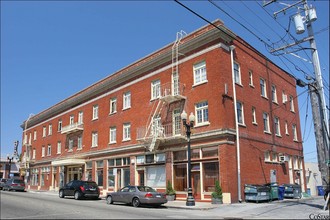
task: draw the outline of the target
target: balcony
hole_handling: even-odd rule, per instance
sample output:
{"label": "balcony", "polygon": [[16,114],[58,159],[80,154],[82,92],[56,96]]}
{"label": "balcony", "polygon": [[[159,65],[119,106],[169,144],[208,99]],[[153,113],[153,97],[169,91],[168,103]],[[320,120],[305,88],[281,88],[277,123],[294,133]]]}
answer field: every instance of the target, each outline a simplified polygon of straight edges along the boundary
{"label": "balcony", "polygon": [[169,104],[170,103],[185,99],[187,98],[184,95],[183,97],[185,85],[178,83],[167,83],[161,85],[161,95],[160,100],[161,100]]}
{"label": "balcony", "polygon": [[61,133],[62,134],[68,134],[80,131],[84,130],[83,129],[83,124],[78,122],[77,123],[71,124],[62,128]]}

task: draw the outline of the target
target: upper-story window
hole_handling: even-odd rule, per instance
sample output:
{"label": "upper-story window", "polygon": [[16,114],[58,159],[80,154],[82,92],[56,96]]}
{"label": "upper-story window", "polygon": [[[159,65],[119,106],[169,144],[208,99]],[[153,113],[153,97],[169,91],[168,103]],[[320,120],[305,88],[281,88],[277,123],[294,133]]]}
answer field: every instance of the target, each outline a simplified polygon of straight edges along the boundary
{"label": "upper-story window", "polygon": [[261,96],[267,98],[266,85],[266,81],[264,79],[260,78],[260,82]]}
{"label": "upper-story window", "polygon": [[285,121],[285,134],[288,135],[289,135],[288,128],[288,123],[289,122]]}
{"label": "upper-story window", "polygon": [[269,118],[269,117],[268,113],[263,112],[265,113],[263,113],[263,118],[264,132],[270,133]]}
{"label": "upper-story window", "polygon": [[51,154],[51,145],[49,143],[47,150],[47,156],[50,156]]}
{"label": "upper-story window", "polygon": [[48,135],[52,135],[52,124],[49,124],[48,129]]}
{"label": "upper-story window", "polygon": [[237,108],[237,122],[240,124],[244,125],[244,113],[243,104],[241,102],[237,102],[236,106]]}
{"label": "upper-story window", "polygon": [[161,94],[161,81],[159,80],[154,80],[156,81],[152,81],[151,84],[151,98],[152,100],[155,99],[159,98]]}
{"label": "upper-story window", "polygon": [[123,109],[126,109],[131,107],[131,92],[127,92],[123,94]]}
{"label": "upper-story window", "polygon": [[46,126],[43,126],[43,137],[46,137]]}
{"label": "upper-story window", "polygon": [[62,144],[61,146],[61,141],[58,141],[57,144],[57,154],[61,154],[61,150]]}
{"label": "upper-story window", "polygon": [[82,149],[82,136],[78,136],[77,141],[77,149],[80,149],[78,150]]}
{"label": "upper-story window", "polygon": [[234,77],[235,83],[240,85],[242,84],[241,82],[241,78],[240,67],[238,63],[234,62]]}
{"label": "upper-story window", "polygon": [[110,101],[110,114],[113,114],[117,112],[117,98],[111,98]]}
{"label": "upper-story window", "polygon": [[290,110],[291,112],[295,112],[294,104],[294,100],[292,96],[291,95],[289,96],[290,102]]}
{"label": "upper-story window", "polygon": [[97,147],[98,145],[98,132],[92,132],[92,147]]}
{"label": "upper-story window", "polygon": [[123,128],[123,141],[126,141],[131,139],[131,127],[130,123],[124,123]]}
{"label": "upper-story window", "polygon": [[93,111],[92,120],[98,119],[98,112],[99,108],[98,105],[94,105],[93,107]]}
{"label": "upper-story window", "polygon": [[206,65],[205,61],[198,63],[193,66],[194,78],[194,85],[197,85],[202,83],[207,82],[207,78]]}
{"label": "upper-story window", "polygon": [[253,124],[257,124],[256,113],[256,108],[254,107],[252,107],[252,122]]}
{"label": "upper-story window", "polygon": [[33,149],[32,158],[33,159],[37,158],[36,157],[36,149]]}
{"label": "upper-story window", "polygon": [[35,129],[34,133],[34,137],[33,140],[37,140],[37,131]]}
{"label": "upper-story window", "polygon": [[251,69],[249,72],[249,86],[254,87],[253,78],[253,72]]}
{"label": "upper-story window", "polygon": [[42,146],[42,155],[40,156],[45,157],[45,146]]}
{"label": "upper-story window", "polygon": [[71,151],[73,150],[74,140],[71,138],[69,138],[69,145],[68,150]]}
{"label": "upper-story window", "polygon": [[109,139],[110,143],[116,143],[116,127],[111,127],[110,130],[109,134],[110,136],[110,141]]}
{"label": "upper-story window", "polygon": [[281,136],[280,126],[280,122],[279,118],[275,116],[274,121],[275,133],[277,136]]}
{"label": "upper-story window", "polygon": [[58,122],[58,131],[60,132],[62,129],[62,122],[61,118]]}
{"label": "upper-story window", "polygon": [[70,125],[74,124],[74,115],[70,115],[69,123]]}
{"label": "upper-story window", "polygon": [[298,141],[297,134],[297,128],[295,124],[293,124],[292,127],[293,140],[296,141]]}
{"label": "upper-story window", "polygon": [[208,115],[208,103],[209,102],[206,101],[196,104],[195,108],[197,120],[196,118],[196,125],[208,124],[209,120]]}
{"label": "upper-story window", "polygon": [[78,124],[83,124],[83,111],[79,111],[78,116]]}
{"label": "upper-story window", "polygon": [[272,102],[277,103],[278,103],[277,98],[276,86],[274,85],[272,85]]}

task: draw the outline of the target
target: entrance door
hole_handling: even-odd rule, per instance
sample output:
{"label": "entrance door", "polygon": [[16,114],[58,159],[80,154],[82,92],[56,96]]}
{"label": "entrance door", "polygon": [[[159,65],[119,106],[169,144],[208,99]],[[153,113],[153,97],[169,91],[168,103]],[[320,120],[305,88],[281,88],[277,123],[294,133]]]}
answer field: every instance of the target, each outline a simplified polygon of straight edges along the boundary
{"label": "entrance door", "polygon": [[201,199],[201,192],[200,177],[200,173],[199,171],[197,172],[193,172],[191,173],[192,183],[192,187],[193,195],[195,199]]}
{"label": "entrance door", "polygon": [[138,173],[138,183],[140,186],[144,186],[144,170],[139,170]]}

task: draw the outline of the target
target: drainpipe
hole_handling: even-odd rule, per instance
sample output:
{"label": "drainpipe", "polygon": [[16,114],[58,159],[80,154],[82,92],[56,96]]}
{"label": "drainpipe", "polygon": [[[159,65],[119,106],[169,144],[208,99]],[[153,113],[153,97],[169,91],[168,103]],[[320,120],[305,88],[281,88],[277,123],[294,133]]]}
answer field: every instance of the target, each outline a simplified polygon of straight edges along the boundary
{"label": "drainpipe", "polygon": [[234,103],[235,122],[236,137],[237,153],[237,178],[238,184],[237,182],[238,192],[238,199],[240,203],[242,201],[241,194],[241,179],[240,160],[240,149],[239,134],[239,130],[237,118],[237,110],[236,91],[234,71],[234,57],[233,53],[235,48],[234,44],[230,46],[231,56],[232,75],[233,97]]}

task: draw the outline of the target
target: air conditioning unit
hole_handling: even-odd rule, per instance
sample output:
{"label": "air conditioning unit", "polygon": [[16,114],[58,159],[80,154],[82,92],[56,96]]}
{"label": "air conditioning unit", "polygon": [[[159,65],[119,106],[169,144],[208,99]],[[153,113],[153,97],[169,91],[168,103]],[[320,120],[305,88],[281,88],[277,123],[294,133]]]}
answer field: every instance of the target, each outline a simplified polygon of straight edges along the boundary
{"label": "air conditioning unit", "polygon": [[287,161],[287,157],[283,155],[279,156],[279,162],[282,163],[283,163]]}
{"label": "air conditioning unit", "polygon": [[288,100],[287,95],[283,94],[282,96],[282,100],[284,101],[282,101],[284,105]]}

